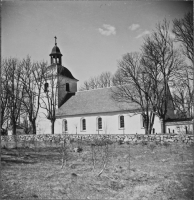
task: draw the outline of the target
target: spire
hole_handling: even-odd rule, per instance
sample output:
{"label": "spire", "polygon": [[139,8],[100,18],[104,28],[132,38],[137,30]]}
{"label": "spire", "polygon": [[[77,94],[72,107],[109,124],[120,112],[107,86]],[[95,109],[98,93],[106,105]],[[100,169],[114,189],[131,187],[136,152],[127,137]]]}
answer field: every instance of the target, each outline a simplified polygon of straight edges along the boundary
{"label": "spire", "polygon": [[51,59],[51,64],[55,64],[53,63],[61,65],[62,64],[62,60],[61,59],[62,55],[58,46],[57,45],[57,37],[56,36],[54,37],[55,41],[55,45],[52,49],[52,51],[50,55]]}
{"label": "spire", "polygon": [[57,46],[57,37],[55,35],[54,39],[55,37],[55,46]]}

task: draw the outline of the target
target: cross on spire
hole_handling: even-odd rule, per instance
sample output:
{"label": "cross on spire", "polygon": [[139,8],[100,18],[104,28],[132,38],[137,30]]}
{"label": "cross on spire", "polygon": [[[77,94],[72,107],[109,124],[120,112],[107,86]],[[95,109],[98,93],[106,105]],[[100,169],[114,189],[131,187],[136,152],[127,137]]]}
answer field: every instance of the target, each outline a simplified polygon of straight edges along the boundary
{"label": "cross on spire", "polygon": [[54,39],[55,37],[55,45],[57,45],[57,37],[55,35]]}

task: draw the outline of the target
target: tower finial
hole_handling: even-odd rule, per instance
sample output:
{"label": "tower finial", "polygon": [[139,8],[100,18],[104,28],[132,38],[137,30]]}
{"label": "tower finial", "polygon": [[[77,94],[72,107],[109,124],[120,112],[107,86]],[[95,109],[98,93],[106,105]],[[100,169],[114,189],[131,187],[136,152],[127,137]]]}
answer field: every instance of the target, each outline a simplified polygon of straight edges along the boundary
{"label": "tower finial", "polygon": [[55,35],[54,39],[55,37],[55,44],[57,47],[57,37]]}

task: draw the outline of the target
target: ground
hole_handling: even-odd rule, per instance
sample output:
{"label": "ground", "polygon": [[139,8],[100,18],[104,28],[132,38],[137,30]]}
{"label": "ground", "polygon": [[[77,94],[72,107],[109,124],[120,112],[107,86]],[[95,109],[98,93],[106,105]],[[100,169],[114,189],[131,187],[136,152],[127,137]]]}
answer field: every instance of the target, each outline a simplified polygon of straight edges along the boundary
{"label": "ground", "polygon": [[[92,155],[91,146],[84,144],[71,143],[67,151],[67,163],[61,169],[61,149],[57,147],[34,148],[2,149],[2,180],[3,186],[2,199],[96,199],[113,199],[142,200],[189,200],[193,199],[193,193],[194,189],[193,184],[194,177],[193,170],[193,151],[194,145],[176,143],[168,145],[161,145],[153,143],[149,144],[121,144],[115,143],[108,146],[107,164],[104,170],[100,176],[97,176],[102,168],[102,157],[104,152],[103,147],[95,147],[97,156],[94,170],[93,168]],[[82,147],[83,151],[78,153],[71,150],[78,145]]]}

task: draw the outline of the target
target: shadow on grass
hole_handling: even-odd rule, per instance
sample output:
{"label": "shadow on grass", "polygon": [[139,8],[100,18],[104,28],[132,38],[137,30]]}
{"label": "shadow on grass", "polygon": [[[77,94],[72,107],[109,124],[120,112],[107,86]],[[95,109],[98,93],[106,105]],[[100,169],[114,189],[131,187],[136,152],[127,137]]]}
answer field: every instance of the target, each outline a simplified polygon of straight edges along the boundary
{"label": "shadow on grass", "polygon": [[1,158],[2,165],[3,164],[35,164],[38,162],[36,161],[26,161],[20,158],[16,159],[6,158]]}

